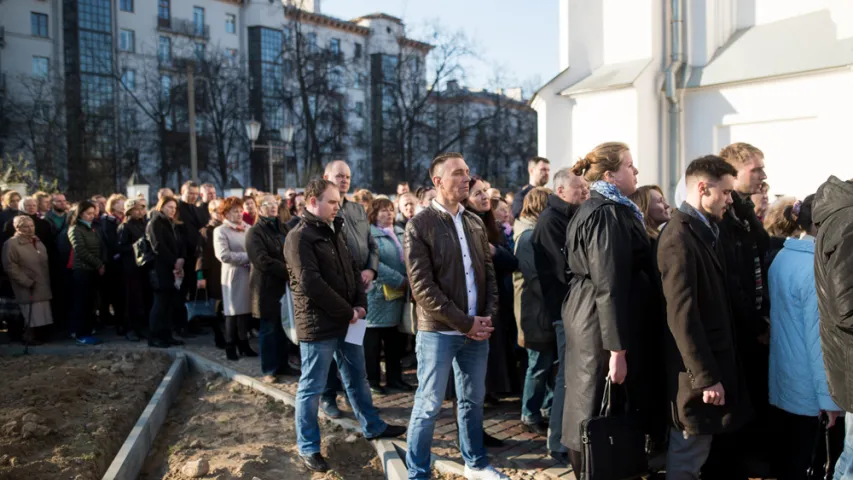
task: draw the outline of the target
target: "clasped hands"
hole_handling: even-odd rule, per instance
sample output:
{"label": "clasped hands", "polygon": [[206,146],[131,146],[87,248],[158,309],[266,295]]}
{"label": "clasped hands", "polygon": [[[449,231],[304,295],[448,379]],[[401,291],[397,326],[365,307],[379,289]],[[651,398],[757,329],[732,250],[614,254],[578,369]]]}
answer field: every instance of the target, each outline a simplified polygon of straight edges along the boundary
{"label": "clasped hands", "polygon": [[465,335],[469,338],[478,341],[487,340],[491,335],[494,330],[491,317],[485,317],[475,316],[473,324],[470,330]]}

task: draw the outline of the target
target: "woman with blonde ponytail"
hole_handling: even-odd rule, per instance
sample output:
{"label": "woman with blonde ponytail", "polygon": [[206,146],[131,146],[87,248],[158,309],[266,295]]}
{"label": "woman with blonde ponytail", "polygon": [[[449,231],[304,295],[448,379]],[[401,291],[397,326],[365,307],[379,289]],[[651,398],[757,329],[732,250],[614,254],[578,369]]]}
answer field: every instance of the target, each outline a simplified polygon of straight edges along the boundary
{"label": "woman with blonde ponytail", "polygon": [[628,146],[620,142],[609,142],[597,146],[575,164],[572,172],[590,182],[591,197],[580,208],[568,225],[566,245],[567,263],[573,275],[563,310],[566,340],[565,357],[566,396],[564,402],[562,443],[569,448],[570,460],[575,471],[582,471],[580,427],[583,421],[598,415],[607,379],[612,382],[615,397],[621,399],[628,392],[632,411],[644,416],[648,383],[644,379],[646,369],[644,362],[646,324],[659,321],[656,307],[647,303],[657,297],[651,279],[655,271],[652,253],[641,210],[628,197],[637,190],[637,169]]}

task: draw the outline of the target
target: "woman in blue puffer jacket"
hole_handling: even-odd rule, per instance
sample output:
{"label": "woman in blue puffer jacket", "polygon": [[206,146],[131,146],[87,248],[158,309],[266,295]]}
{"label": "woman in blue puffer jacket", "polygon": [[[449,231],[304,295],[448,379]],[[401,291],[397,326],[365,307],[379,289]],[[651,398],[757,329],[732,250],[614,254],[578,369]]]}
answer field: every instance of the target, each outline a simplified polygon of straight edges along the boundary
{"label": "woman in blue puffer jacket", "polygon": [[[786,208],[785,217],[798,224],[805,233],[799,238],[788,238],[769,269],[769,278],[771,334],[769,371],[769,402],[779,409],[777,471],[779,480],[807,478],[806,471],[811,466],[821,472],[826,457],[811,459],[820,426],[820,416],[827,416],[835,452],[830,451],[830,465],[834,465],[843,443],[843,425],[833,427],[839,417],[840,409],[830,398],[821,348],[819,332],[819,317],[814,272],[814,250],[817,228],[812,221],[811,209],[814,195],[810,195],[803,201]],[[819,452],[825,451],[822,439]]]}
{"label": "woman in blue puffer jacket", "polygon": [[368,215],[371,226],[371,234],[375,239],[378,246],[379,264],[377,275],[367,296],[368,303],[367,328],[364,341],[366,372],[372,393],[383,394],[387,392],[380,384],[380,352],[384,350],[386,370],[386,387],[410,392],[414,389],[402,380],[401,360],[405,352],[406,338],[398,329],[402,319],[408,284],[402,246],[403,230],[394,226],[395,212],[393,203],[388,198],[379,198],[372,201]]}

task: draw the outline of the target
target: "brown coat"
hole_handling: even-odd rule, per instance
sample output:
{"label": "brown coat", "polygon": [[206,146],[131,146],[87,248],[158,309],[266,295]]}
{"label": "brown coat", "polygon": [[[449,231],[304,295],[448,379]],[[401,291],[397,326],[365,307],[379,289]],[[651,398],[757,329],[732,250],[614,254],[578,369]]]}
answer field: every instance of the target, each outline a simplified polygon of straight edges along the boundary
{"label": "brown coat", "polygon": [[50,285],[49,264],[47,251],[43,243],[37,237],[27,238],[16,234],[4,244],[2,252],[2,261],[5,271],[9,278],[18,303],[25,304],[47,301],[53,299]]}
{"label": "brown coat", "polygon": [[[411,219],[407,225],[404,240],[407,270],[413,297],[417,305],[418,331],[456,331],[467,333],[471,329],[474,319],[467,312],[467,301],[466,282],[461,248],[452,217],[434,206],[430,206]],[[462,221],[472,258],[477,295],[477,315],[495,317],[498,308],[497,293],[497,282],[485,226],[480,218],[472,212],[465,210],[462,215]]]}
{"label": "brown coat", "polygon": [[[715,434],[733,431],[743,425],[752,414],[745,379],[736,348],[733,313],[726,283],[726,267],[721,245],[701,219],[678,209],[660,236],[657,256],[667,308],[667,322],[671,333],[667,342],[667,370],[668,390],[674,426],[691,434]],[[725,406],[715,406],[703,402],[703,389],[719,382],[725,389]]]}

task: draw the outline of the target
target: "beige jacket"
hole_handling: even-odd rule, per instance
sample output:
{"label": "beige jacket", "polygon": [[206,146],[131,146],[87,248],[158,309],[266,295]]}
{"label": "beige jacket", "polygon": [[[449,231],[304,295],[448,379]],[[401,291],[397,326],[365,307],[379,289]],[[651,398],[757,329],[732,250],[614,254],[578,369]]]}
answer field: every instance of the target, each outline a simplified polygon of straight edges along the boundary
{"label": "beige jacket", "polygon": [[17,300],[21,304],[36,303],[51,300],[52,296],[50,285],[49,267],[48,256],[44,244],[35,236],[29,238],[16,234],[4,244],[2,251],[2,262],[6,273],[9,278]]}

